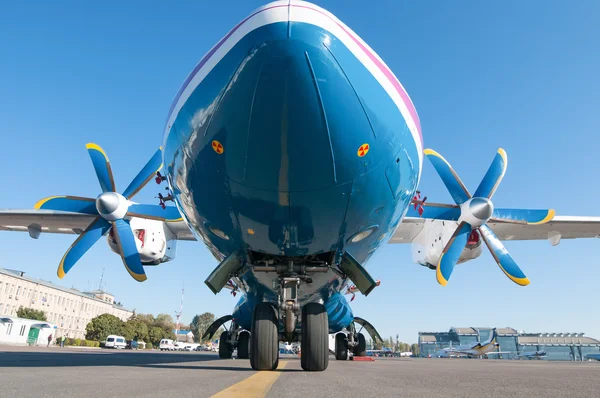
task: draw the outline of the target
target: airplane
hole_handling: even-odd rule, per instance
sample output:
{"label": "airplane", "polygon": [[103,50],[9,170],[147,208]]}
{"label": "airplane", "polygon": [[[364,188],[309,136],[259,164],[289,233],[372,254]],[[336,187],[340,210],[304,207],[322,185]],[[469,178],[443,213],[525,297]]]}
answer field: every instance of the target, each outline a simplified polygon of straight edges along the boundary
{"label": "airplane", "polygon": [[600,354],[587,354],[585,357],[586,359],[591,360],[595,360],[600,361]]}
{"label": "airplane", "polygon": [[[373,253],[387,243],[412,243],[414,262],[434,270],[439,284],[446,285],[456,265],[479,257],[483,240],[503,273],[516,284],[527,285],[529,281],[500,241],[505,240],[549,239],[554,246],[562,239],[599,237],[600,218],[555,216],[554,210],[496,209],[491,200],[506,171],[508,154],[500,149],[473,195],[440,153],[424,148],[419,116],[405,89],[383,60],[357,34],[327,10],[302,0],[274,1],[253,11],[211,48],[187,77],[172,102],[165,125],[163,144],[124,191],[117,191],[107,154],[96,143],[86,145],[102,191],[97,197],[55,196],[39,201],[32,210],[0,210],[0,230],[28,232],[35,240],[43,233],[74,234],[78,236],[58,264],[58,277],[63,279],[87,250],[106,234],[109,248],[120,256],[127,272],[139,283],[147,279],[145,268],[174,260],[178,241],[202,241],[219,263],[204,282],[215,295],[224,288],[241,297],[231,314],[217,319],[207,331],[210,338],[225,322],[231,324],[219,339],[221,358],[230,358],[235,348],[257,370],[276,370],[279,359],[278,341],[301,342],[301,367],[306,371],[324,371],[329,364],[328,334],[342,333],[336,344],[336,360],[348,359],[348,350],[355,355],[366,355],[366,339],[355,327],[356,319],[345,295],[349,287],[367,297],[379,283],[364,268]],[[425,156],[431,162],[456,203],[450,205],[426,202],[417,192]],[[156,205],[134,203],[132,197],[154,178],[158,184],[166,183],[168,193]]]}
{"label": "airplane", "polygon": [[497,342],[497,337],[498,337],[496,328],[494,328],[488,340],[482,343],[479,342],[466,345],[452,346],[444,348],[438,351],[437,355],[441,357],[459,356],[478,357],[493,353],[501,353],[499,352],[493,352],[500,346]]}
{"label": "airplane", "polygon": [[547,352],[544,350],[537,350],[539,351],[528,352],[524,352],[519,354],[518,357],[524,359],[540,359],[547,358]]}

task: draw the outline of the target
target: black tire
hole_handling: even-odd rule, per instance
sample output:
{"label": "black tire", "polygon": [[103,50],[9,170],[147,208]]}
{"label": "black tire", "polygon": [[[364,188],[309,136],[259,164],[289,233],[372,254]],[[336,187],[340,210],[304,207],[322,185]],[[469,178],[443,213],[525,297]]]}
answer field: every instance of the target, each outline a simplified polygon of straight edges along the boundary
{"label": "black tire", "polygon": [[343,333],[338,333],[335,337],[335,354],[336,360],[347,360],[348,356],[348,342],[345,334]]}
{"label": "black tire", "polygon": [[329,360],[329,339],[328,316],[324,306],[319,303],[307,303],[302,309],[301,367],[306,371],[323,371],[327,369]]}
{"label": "black tire", "polygon": [[278,319],[274,307],[269,303],[258,303],[254,310],[250,340],[250,354],[249,352],[251,367],[255,370],[275,370],[279,362],[279,344]]}
{"label": "black tire", "polygon": [[250,334],[251,333],[249,333],[245,331],[239,334],[238,341],[237,355],[238,359],[249,359]]}
{"label": "black tire", "polygon": [[219,357],[222,359],[231,359],[232,357],[233,351],[233,347],[229,341],[231,337],[230,332],[226,331],[225,331],[220,335],[219,344]]}
{"label": "black tire", "polygon": [[358,345],[356,346],[354,351],[354,355],[360,357],[365,357],[366,355],[366,340],[365,336],[361,333],[358,333],[357,338]]}

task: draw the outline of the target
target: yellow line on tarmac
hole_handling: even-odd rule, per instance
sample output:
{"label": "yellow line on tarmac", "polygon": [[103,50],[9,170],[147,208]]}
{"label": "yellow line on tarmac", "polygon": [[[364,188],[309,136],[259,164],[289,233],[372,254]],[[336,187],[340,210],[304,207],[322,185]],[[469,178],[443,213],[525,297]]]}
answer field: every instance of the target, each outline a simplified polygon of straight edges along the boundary
{"label": "yellow line on tarmac", "polygon": [[280,361],[276,371],[260,371],[244,380],[233,385],[212,396],[211,398],[238,397],[251,398],[256,397],[264,398],[271,387],[281,374],[278,370],[284,369],[288,361]]}

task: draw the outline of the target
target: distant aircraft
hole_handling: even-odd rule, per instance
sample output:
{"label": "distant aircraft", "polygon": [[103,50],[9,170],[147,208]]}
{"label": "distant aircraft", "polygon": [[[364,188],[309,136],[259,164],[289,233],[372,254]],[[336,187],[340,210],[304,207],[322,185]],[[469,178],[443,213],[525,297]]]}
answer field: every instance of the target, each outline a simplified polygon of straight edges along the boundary
{"label": "distant aircraft", "polygon": [[588,354],[587,356],[586,354],[586,359],[591,360],[596,360],[600,361],[600,354]]}
{"label": "distant aircraft", "polygon": [[519,354],[518,357],[522,359],[540,359],[547,358],[547,354],[546,351],[542,350],[537,350],[539,351],[529,352],[524,352]]}
{"label": "distant aircraft", "polygon": [[480,343],[481,342],[466,345],[452,346],[439,350],[437,354],[439,356],[459,356],[478,357],[483,356],[496,350],[499,346],[497,342],[497,331],[495,327],[491,333],[490,337],[486,342]]}
{"label": "distant aircraft", "polygon": [[[177,240],[202,240],[219,263],[204,282],[216,294],[225,288],[241,298],[231,314],[221,317],[207,331],[209,338],[227,321],[231,324],[219,339],[221,358],[230,358],[236,347],[240,358],[249,358],[253,370],[275,370],[279,360],[278,341],[301,342],[301,367],[308,371],[325,371],[329,361],[328,334],[342,332],[336,340],[336,359],[346,359],[349,352],[366,356],[366,337],[354,326],[356,319],[344,295],[351,284],[366,297],[379,283],[364,268],[371,255],[386,243],[413,243],[413,260],[436,271],[437,282],[446,285],[456,264],[479,257],[483,240],[503,272],[514,282],[523,286],[530,282],[502,245],[501,240],[548,239],[555,245],[563,238],[597,237],[600,232],[600,218],[554,217],[554,210],[496,209],[491,200],[505,173],[508,155],[500,148],[478,188],[471,194],[447,161],[434,150],[424,150],[419,117],[407,92],[379,56],[355,33],[331,13],[306,1],[275,1],[257,9],[225,35],[198,63],[179,89],[169,111],[165,127],[164,149],[159,149],[125,190],[117,190],[107,154],[95,143],[87,146],[101,189],[98,197],[55,196],[39,201],[35,210],[8,210],[0,212],[0,226],[8,231],[26,231],[36,240],[42,232],[79,235],[59,263],[58,276],[62,279],[93,244],[106,234],[109,247],[120,256],[128,273],[137,281],[147,280],[144,268],[174,260]],[[431,161],[456,203],[452,205],[429,203],[417,191],[425,155]],[[155,205],[133,203],[132,198],[152,179],[169,184]],[[469,156],[480,159],[476,151]]]}

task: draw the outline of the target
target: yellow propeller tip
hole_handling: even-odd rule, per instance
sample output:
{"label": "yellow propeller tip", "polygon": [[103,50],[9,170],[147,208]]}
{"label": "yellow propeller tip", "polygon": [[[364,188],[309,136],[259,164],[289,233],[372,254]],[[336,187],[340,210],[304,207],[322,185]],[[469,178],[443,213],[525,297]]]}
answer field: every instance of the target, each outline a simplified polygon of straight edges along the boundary
{"label": "yellow propeller tip", "polygon": [[554,209],[549,209],[547,214],[544,219],[541,220],[537,222],[529,223],[532,225],[538,225],[547,223],[551,221],[552,221],[555,216],[556,213]]}
{"label": "yellow propeller tip", "polygon": [[87,143],[86,145],[86,149],[91,150],[96,150],[103,154],[107,161],[108,163],[108,157],[105,151],[98,145],[94,143]]}
{"label": "yellow propeller tip", "polygon": [[438,264],[438,266],[436,270],[436,278],[438,283],[442,286],[446,286],[449,280],[445,279],[440,270],[440,264]]}
{"label": "yellow propeller tip", "polygon": [[506,164],[507,162],[507,155],[506,151],[502,148],[499,148],[498,150],[498,154],[500,154],[503,159]]}
{"label": "yellow propeller tip", "polygon": [[34,208],[37,209],[41,209],[44,204],[53,199],[58,198],[63,198],[66,196],[50,196],[52,197],[47,197],[42,199],[35,203]]}
{"label": "yellow propeller tip", "polygon": [[525,278],[520,279],[517,283],[522,286],[526,286],[530,284],[530,281],[527,277]]}

